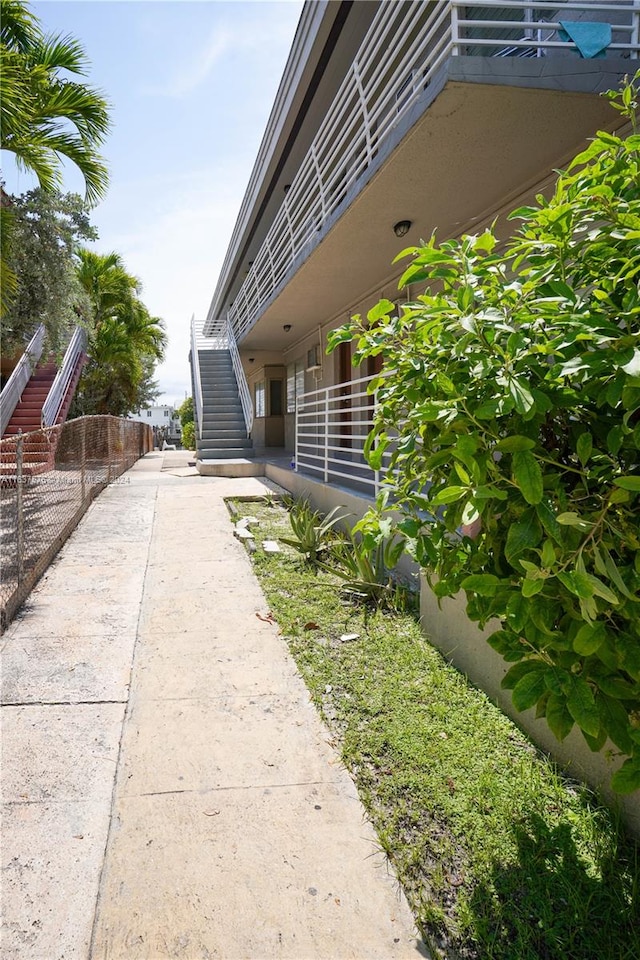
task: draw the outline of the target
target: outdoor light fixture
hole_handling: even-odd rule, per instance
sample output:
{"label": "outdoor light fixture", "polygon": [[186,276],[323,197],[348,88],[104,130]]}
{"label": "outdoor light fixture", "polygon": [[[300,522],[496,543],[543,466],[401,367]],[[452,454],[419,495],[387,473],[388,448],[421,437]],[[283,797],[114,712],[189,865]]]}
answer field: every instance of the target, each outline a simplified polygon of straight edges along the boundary
{"label": "outdoor light fixture", "polygon": [[283,330],[286,334],[287,333],[291,330],[292,326],[292,325],[287,323],[283,325]]}
{"label": "outdoor light fixture", "polygon": [[284,192],[286,193],[290,190],[291,184],[285,184],[283,188]]}
{"label": "outdoor light fixture", "polygon": [[249,359],[249,363],[254,363],[255,358],[251,357]]}
{"label": "outdoor light fixture", "polygon": [[402,220],[395,223],[393,227],[393,231],[397,237],[404,237],[408,232],[412,224],[411,220]]}

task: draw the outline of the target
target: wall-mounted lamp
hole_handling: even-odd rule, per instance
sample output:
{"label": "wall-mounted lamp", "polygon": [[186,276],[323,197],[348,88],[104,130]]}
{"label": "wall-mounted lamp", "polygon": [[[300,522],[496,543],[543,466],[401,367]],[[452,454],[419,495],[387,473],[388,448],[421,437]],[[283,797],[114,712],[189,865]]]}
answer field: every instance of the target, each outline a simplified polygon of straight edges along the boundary
{"label": "wall-mounted lamp", "polygon": [[412,221],[408,220],[403,220],[396,222],[393,226],[393,230],[395,235],[400,238],[405,236],[408,232],[412,225]]}
{"label": "wall-mounted lamp", "polygon": [[283,325],[283,330],[286,334],[287,333],[291,330],[292,326],[292,325],[288,323]]}
{"label": "wall-mounted lamp", "polygon": [[247,359],[249,359],[249,363],[254,363],[255,358],[251,357],[249,358]]}
{"label": "wall-mounted lamp", "polygon": [[284,192],[285,193],[286,193],[290,190],[291,184],[285,184],[283,188]]}

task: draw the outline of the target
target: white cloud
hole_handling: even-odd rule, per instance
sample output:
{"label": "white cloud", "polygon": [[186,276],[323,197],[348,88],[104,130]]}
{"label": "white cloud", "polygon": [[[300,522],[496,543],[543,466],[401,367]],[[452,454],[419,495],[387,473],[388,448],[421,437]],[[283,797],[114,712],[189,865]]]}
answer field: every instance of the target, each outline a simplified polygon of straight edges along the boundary
{"label": "white cloud", "polygon": [[241,38],[235,37],[227,28],[216,26],[212,32],[204,48],[189,58],[189,62],[180,64],[165,84],[144,87],[142,93],[149,95],[164,96],[176,99],[184,98],[203,84],[209,77],[214,68],[234,47]]}

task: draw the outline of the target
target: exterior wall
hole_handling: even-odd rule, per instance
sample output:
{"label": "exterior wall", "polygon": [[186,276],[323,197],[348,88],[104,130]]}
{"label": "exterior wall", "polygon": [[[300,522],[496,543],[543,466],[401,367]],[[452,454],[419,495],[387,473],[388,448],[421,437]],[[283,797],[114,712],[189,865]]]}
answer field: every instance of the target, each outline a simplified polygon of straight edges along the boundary
{"label": "exterior wall", "polygon": [[421,583],[421,618],[425,634],[437,649],[518,724],[543,751],[551,755],[568,773],[586,781],[597,790],[610,802],[619,803],[623,817],[634,833],[640,836],[640,791],[624,798],[614,794],[608,786],[612,774],[621,764],[616,746],[609,742],[601,752],[592,753],[576,726],[564,741],[559,742],[549,729],[544,719],[536,719],[534,709],[518,712],[513,706],[510,692],[499,685],[510,666],[486,643],[486,638],[501,626],[499,621],[491,621],[482,632],[466,615],[464,595],[440,600],[441,606],[423,577]]}

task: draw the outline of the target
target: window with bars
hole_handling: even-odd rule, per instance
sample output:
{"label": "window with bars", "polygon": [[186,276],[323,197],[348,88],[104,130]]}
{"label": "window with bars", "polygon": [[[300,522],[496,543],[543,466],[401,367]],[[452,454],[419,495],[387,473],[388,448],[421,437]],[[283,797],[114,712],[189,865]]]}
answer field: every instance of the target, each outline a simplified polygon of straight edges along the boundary
{"label": "window with bars", "polygon": [[298,399],[303,395],[305,386],[304,379],[305,370],[303,361],[301,361],[287,365],[286,413],[295,413]]}

